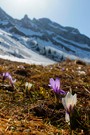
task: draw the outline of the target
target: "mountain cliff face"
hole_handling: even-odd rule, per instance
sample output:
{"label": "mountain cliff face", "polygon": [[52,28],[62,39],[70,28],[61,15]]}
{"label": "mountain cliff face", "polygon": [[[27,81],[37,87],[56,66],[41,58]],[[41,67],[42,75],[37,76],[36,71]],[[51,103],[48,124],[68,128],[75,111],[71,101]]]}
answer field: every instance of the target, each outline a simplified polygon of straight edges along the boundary
{"label": "mountain cliff face", "polygon": [[87,61],[90,59],[90,38],[80,33],[78,29],[70,27],[64,27],[59,24],[55,23],[57,22],[52,22],[50,19],[46,18],[35,19],[35,18],[31,20],[26,14],[21,20],[15,19],[10,16],[6,13],[0,8],[0,29],[1,29],[9,33],[10,38],[12,38],[17,41],[28,49],[30,49],[35,52],[45,56],[56,61],[61,61],[67,58],[75,59],[79,58],[84,60]]}

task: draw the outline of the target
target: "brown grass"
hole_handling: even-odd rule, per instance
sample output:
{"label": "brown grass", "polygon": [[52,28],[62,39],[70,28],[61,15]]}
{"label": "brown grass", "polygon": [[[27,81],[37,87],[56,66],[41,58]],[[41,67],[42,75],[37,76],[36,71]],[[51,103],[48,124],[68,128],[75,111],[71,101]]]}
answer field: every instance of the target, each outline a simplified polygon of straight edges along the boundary
{"label": "brown grass", "polygon": [[[49,81],[50,78],[54,78],[59,77],[61,82],[61,88],[67,92],[67,91],[72,90],[72,93],[77,93],[78,100],[77,104],[76,109],[78,113],[78,117],[75,117],[78,121],[76,125],[74,125],[73,131],[75,135],[89,135],[90,131],[89,132],[90,126],[90,65],[84,63],[80,61],[73,61],[67,60],[64,62],[53,65],[45,66],[22,64],[23,63],[13,62],[9,61],[0,59],[0,72],[9,72],[16,81],[14,90],[9,84],[7,79],[3,85],[2,81],[2,77],[0,77],[0,135],[69,135],[70,131],[69,127],[65,121],[65,111],[62,104],[60,99],[59,103],[55,103],[55,96],[51,89],[48,87]],[[25,91],[25,82],[29,82],[33,84],[33,86],[30,91]],[[80,72],[83,71],[82,73]]]}

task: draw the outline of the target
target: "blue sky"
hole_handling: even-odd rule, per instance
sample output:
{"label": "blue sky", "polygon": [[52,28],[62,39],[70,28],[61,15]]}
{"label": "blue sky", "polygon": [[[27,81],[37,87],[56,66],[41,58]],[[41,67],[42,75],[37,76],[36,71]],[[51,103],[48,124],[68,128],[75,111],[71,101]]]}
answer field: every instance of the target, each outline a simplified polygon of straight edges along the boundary
{"label": "blue sky", "polygon": [[31,19],[36,18],[38,19],[44,17],[51,19],[51,20],[56,22],[62,25],[63,26],[68,26],[78,28],[81,33],[87,35],[89,38],[90,36],[90,0],[0,0],[0,4],[1,8],[7,12],[10,15],[15,18],[19,19],[23,18],[23,17],[26,13]]}

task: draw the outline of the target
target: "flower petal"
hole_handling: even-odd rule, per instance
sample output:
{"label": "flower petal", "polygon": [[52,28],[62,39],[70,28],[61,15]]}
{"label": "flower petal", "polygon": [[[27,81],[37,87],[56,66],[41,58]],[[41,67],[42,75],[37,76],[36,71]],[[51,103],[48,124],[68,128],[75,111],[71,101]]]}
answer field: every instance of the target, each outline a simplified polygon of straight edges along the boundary
{"label": "flower petal", "polygon": [[25,85],[26,89],[28,86],[28,82],[26,82]]}
{"label": "flower petal", "polygon": [[65,116],[66,123],[67,121],[70,126],[70,117],[68,113],[66,111]]}
{"label": "flower petal", "polygon": [[60,87],[60,79],[58,78],[56,78],[55,83],[57,89],[61,88]]}
{"label": "flower petal", "polygon": [[74,107],[76,105],[77,101],[77,94],[74,94],[73,96],[72,107]]}
{"label": "flower petal", "polygon": [[56,91],[56,89],[55,82],[53,78],[50,78],[50,82],[49,80],[50,84],[49,86],[55,91]]}
{"label": "flower petal", "polygon": [[65,100],[67,108],[68,111],[70,107],[71,104],[72,106],[72,96],[71,92],[68,92],[66,95]]}
{"label": "flower petal", "polygon": [[59,91],[61,92],[59,93],[65,95],[67,93],[65,91],[60,89]]}
{"label": "flower petal", "polygon": [[65,98],[62,98],[62,103],[65,109],[67,110],[67,108]]}
{"label": "flower petal", "polygon": [[28,90],[30,90],[32,86],[32,84],[30,83],[28,83]]}

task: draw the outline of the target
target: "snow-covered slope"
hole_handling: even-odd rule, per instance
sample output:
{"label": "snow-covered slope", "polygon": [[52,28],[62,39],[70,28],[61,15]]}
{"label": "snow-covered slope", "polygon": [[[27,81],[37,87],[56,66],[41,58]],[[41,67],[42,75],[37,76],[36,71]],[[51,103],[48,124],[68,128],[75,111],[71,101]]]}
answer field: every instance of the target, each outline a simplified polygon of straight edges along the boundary
{"label": "snow-covered slope", "polygon": [[40,64],[44,65],[51,64],[55,63],[55,61],[49,59],[44,56],[42,56],[39,54],[38,54],[25,46],[18,41],[16,41],[16,40],[12,38],[12,35],[2,30],[0,30],[0,58],[7,59],[14,61],[25,62],[25,63],[34,64]]}
{"label": "snow-covered slope", "polygon": [[42,61],[44,62],[48,57],[50,62],[51,61],[50,59],[54,60],[55,61],[61,61],[67,58],[74,59],[82,59],[82,60],[90,62],[90,38],[80,33],[78,29],[70,27],[64,27],[59,24],[58,24],[55,22],[53,22],[47,18],[34,19],[32,20],[26,15],[20,20],[15,19],[6,14],[0,7],[0,28],[4,31],[8,32],[8,34],[2,34],[2,32],[1,31],[0,42],[1,40],[0,49],[1,49],[0,54],[2,53],[7,55],[12,55],[19,58],[32,58],[37,61],[41,62]]}

